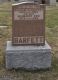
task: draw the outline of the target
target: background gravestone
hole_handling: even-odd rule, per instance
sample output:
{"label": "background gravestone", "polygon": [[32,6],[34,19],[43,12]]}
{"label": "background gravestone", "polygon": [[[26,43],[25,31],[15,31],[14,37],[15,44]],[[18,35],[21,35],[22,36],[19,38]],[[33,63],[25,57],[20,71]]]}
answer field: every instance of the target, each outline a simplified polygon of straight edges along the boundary
{"label": "background gravestone", "polygon": [[13,12],[12,10],[12,25],[13,23],[12,30],[12,42],[14,45],[18,45],[22,44],[20,45],[27,44],[31,44],[44,45],[45,43],[45,5],[41,5],[34,3],[30,2],[32,3],[21,3],[23,4],[19,3],[19,5],[13,5],[12,8]]}
{"label": "background gravestone", "polygon": [[21,2],[23,3],[14,4],[12,7],[12,22],[13,20],[12,25],[13,25],[12,28],[12,41],[7,41],[6,54],[6,68],[9,69],[16,68],[14,69],[21,68],[29,70],[43,69],[50,68],[51,66],[51,48],[47,43],[45,40],[45,5],[40,4],[42,5],[40,5],[33,2]]}

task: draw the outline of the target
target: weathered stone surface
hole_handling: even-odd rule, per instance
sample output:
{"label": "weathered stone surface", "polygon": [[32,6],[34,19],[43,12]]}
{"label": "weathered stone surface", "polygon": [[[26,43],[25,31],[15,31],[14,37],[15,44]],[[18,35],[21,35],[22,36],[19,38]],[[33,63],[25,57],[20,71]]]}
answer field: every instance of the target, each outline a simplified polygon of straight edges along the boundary
{"label": "weathered stone surface", "polygon": [[32,70],[41,69],[50,68],[51,66],[51,49],[49,45],[48,45],[46,41],[44,46],[12,46],[12,42],[11,41],[7,41],[6,54],[6,68],[9,69],[16,68],[14,69],[20,68],[31,69]]}
{"label": "weathered stone surface", "polygon": [[35,44],[40,45],[45,45],[45,5],[43,4],[38,4],[30,1],[28,2],[23,2],[15,4],[12,5],[12,24],[13,22],[12,29],[12,44],[17,46],[18,45],[35,45],[33,44],[37,45]]}

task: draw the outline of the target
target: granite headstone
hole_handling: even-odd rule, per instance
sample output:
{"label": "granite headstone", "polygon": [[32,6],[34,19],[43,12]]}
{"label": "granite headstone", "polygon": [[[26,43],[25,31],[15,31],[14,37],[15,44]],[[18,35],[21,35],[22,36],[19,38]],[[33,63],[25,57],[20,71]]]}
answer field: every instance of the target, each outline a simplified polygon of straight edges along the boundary
{"label": "granite headstone", "polygon": [[21,68],[29,70],[43,69],[50,68],[51,66],[51,48],[45,40],[45,6],[44,4],[40,4],[32,2],[20,2],[22,3],[13,4],[12,7],[12,41],[7,41],[6,54],[5,58],[6,60],[6,68],[9,69],[16,68],[14,69]]}
{"label": "granite headstone", "polygon": [[44,45],[45,43],[45,5],[40,4],[42,5],[40,5],[36,3],[30,2],[26,3],[28,2],[21,2],[23,3],[14,4],[12,7],[12,24],[13,22],[12,31],[12,44],[15,45],[25,45],[23,44],[28,45],[35,45],[33,44],[38,45]]}

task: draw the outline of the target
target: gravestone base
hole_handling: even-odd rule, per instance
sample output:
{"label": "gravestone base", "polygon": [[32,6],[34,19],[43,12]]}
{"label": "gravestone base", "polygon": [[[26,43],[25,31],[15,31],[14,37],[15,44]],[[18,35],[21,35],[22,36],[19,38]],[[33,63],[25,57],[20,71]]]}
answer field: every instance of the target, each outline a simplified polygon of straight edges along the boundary
{"label": "gravestone base", "polygon": [[13,46],[11,41],[7,41],[6,54],[5,58],[6,60],[6,68],[9,69],[15,68],[16,69],[20,68],[30,70],[44,69],[50,68],[51,66],[51,48],[47,43],[46,41],[44,46],[33,46],[35,45],[29,46]]}

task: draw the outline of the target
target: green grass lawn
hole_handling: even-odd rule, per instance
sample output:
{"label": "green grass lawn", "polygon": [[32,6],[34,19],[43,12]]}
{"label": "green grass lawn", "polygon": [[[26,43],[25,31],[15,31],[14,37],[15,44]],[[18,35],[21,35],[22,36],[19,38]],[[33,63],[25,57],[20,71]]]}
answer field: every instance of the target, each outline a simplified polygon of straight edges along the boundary
{"label": "green grass lawn", "polygon": [[6,42],[7,40],[11,40],[12,28],[11,29],[12,25],[11,27],[12,23],[11,19],[12,21],[11,14],[11,3],[3,3],[5,4],[1,4],[0,7],[0,25],[8,25],[8,27],[6,28],[0,28],[0,77],[3,76],[11,76],[13,79],[18,78],[15,80],[58,80],[58,6],[52,6],[54,7],[50,6],[52,7],[47,7],[48,9],[46,11],[46,22],[45,20],[46,24],[46,39],[52,48],[52,55],[51,53],[52,57],[52,66],[50,70],[45,70],[41,71],[43,70],[37,71],[31,71],[17,70],[10,70],[12,71],[6,70],[5,65],[5,54]]}

